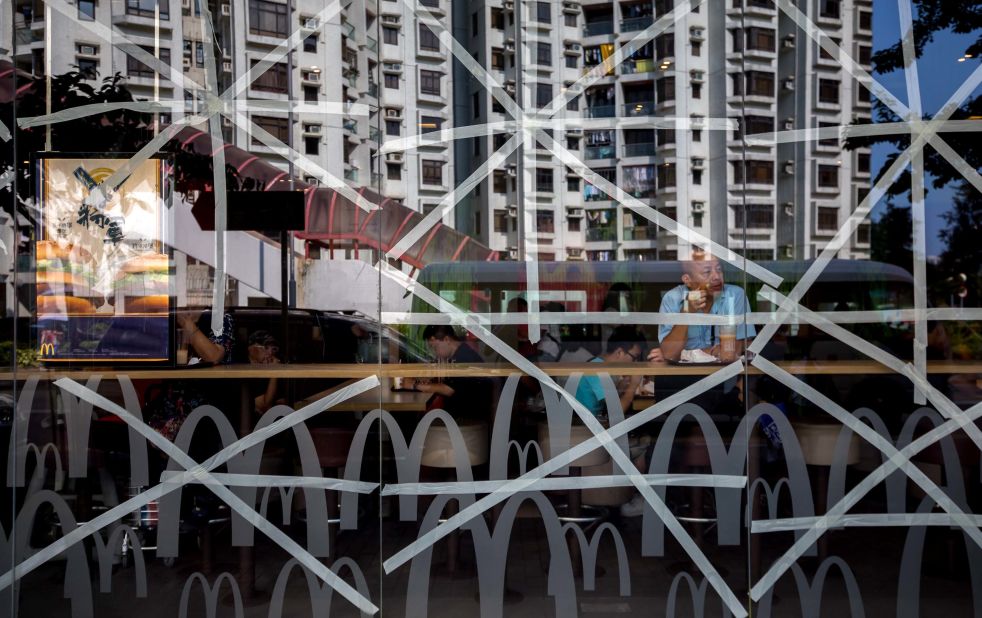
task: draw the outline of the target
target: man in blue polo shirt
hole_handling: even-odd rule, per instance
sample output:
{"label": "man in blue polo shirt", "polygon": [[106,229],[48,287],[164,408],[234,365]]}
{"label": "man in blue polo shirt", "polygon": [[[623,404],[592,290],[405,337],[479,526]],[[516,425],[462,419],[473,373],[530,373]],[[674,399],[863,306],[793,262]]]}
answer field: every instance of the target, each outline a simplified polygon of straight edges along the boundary
{"label": "man in blue polo shirt", "polygon": [[[662,299],[660,313],[702,313],[716,315],[737,315],[751,311],[744,289],[734,285],[725,284],[722,269],[718,259],[698,248],[693,248],[692,259],[683,263],[682,284],[668,291]],[[667,360],[679,361],[683,350],[701,350],[713,356],[719,357],[719,327],[710,325],[664,324],[659,326],[659,340],[662,353]],[[745,343],[756,334],[753,324],[740,323],[735,327],[739,353],[743,351]]]}
{"label": "man in blue polo shirt", "polygon": [[[638,362],[644,353],[645,338],[635,327],[622,325],[615,328],[607,341],[605,354],[592,358],[590,362],[602,363],[607,362],[617,363]],[[607,408],[602,383],[596,372],[582,376],[574,397],[596,416],[606,416]],[[640,374],[623,378],[618,385],[618,393],[622,410],[629,410],[641,379]]]}

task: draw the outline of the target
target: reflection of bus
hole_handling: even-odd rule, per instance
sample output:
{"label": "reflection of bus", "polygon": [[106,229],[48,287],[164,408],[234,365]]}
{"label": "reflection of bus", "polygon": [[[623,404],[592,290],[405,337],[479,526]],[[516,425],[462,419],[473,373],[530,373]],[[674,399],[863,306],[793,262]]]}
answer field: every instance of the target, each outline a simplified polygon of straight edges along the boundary
{"label": "reflection of bus", "polygon": [[[682,282],[679,262],[626,262],[543,262],[537,264],[540,310],[551,302],[550,308],[568,313],[599,312],[607,310],[657,314],[664,293]],[[871,261],[831,260],[802,299],[803,306],[815,311],[857,311],[913,309],[913,280],[911,274],[899,267]],[[523,262],[432,263],[421,271],[417,281],[464,311],[485,314],[505,313],[511,298],[528,296],[527,265]],[[861,357],[856,351],[836,344],[832,338],[802,324],[782,327],[769,351],[780,358],[836,358],[842,360]],[[905,359],[912,355],[912,328],[906,323],[843,324],[843,326]],[[725,281],[746,289],[753,312],[770,311],[776,307],[757,297],[761,282],[724,263]],[[785,280],[778,290],[787,295],[811,265],[813,261],[772,261],[759,264]],[[587,323],[581,326],[563,325],[564,343],[583,344],[597,353],[604,325]],[[414,297],[412,310],[421,313],[438,311],[418,297]],[[657,326],[639,322],[649,341],[657,341]]]}

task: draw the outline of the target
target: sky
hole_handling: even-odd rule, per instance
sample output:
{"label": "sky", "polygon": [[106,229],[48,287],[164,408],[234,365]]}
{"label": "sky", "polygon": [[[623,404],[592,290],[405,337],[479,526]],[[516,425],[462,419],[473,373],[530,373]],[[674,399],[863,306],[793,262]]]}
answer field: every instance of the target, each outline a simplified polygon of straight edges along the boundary
{"label": "sky", "polygon": [[[932,115],[940,108],[977,67],[979,58],[958,62],[967,47],[975,38],[974,34],[962,35],[948,31],[936,34],[933,42],[926,46],[922,55],[918,60],[918,73],[922,105],[925,113]],[[927,218],[926,240],[927,256],[937,256],[944,248],[944,243],[938,238],[938,232],[946,226],[941,214],[950,210],[953,197],[953,192],[950,186],[940,190],[932,188],[929,178],[926,182],[928,189],[925,206]],[[910,0],[877,0],[873,6],[873,41],[874,51],[893,45],[900,39],[900,28],[898,3]],[[907,104],[908,100],[904,71],[898,70],[890,73],[874,75],[878,81],[901,101]],[[874,148],[873,155],[874,174],[882,165],[886,155],[895,150],[892,146],[886,145]],[[882,202],[874,211],[874,220],[883,207]]]}

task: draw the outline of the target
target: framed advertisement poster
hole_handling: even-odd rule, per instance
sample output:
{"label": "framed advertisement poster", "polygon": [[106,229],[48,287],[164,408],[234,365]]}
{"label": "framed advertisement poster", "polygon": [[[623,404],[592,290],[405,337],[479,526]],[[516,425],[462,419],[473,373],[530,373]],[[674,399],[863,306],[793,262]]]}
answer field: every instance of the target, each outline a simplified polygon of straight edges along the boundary
{"label": "framed advertisement poster", "polygon": [[156,156],[132,166],[129,174],[114,188],[102,184],[130,161],[131,155],[56,153],[39,153],[34,160],[37,202],[41,214],[36,246],[36,319],[39,360],[48,363],[152,364],[173,362],[173,270],[170,255],[170,212],[172,165],[167,157]]}

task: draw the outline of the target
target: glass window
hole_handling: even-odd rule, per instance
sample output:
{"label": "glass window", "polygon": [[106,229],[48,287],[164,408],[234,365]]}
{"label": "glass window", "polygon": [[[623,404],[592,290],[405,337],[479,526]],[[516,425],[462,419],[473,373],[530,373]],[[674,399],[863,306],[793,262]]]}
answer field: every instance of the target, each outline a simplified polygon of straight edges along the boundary
{"label": "glass window", "polygon": [[393,136],[401,136],[401,121],[397,120],[385,120],[386,135]]}
{"label": "glass window", "polygon": [[[130,55],[127,55],[127,75],[131,77],[152,78],[155,76],[155,72],[148,66],[139,60]],[[157,57],[160,62],[165,65],[170,65],[170,50],[167,48],[160,48]],[[152,56],[154,56],[154,51],[152,47],[142,46],[140,47]]]}
{"label": "glass window", "polygon": [[[262,74],[257,76],[254,71],[252,74],[253,80],[251,88],[258,91],[287,94],[288,90],[288,84],[287,63],[277,63],[273,65]],[[255,68],[260,61],[255,59],[251,61],[251,67]]]}
{"label": "glass window", "polygon": [[398,90],[400,87],[400,80],[399,75],[395,74],[387,73],[383,75],[384,81],[384,85],[386,89]]}
{"label": "glass window", "polygon": [[402,174],[402,165],[399,163],[386,163],[387,173],[387,179],[392,180],[401,180]]}
{"label": "glass window", "polygon": [[837,231],[839,227],[838,220],[838,207],[818,207],[817,211],[817,229],[825,231]]}
{"label": "glass window", "polygon": [[773,228],[774,220],[774,206],[767,204],[747,204],[741,205],[733,206],[735,227],[741,229],[763,229],[768,230]]}
{"label": "glass window", "polygon": [[95,20],[96,4],[95,0],[78,0],[78,16],[80,20],[89,21]]}
{"label": "glass window", "polygon": [[823,103],[838,104],[839,102],[839,83],[837,80],[819,79],[818,100]]}
{"label": "glass window", "polygon": [[312,33],[305,37],[303,45],[303,50],[306,52],[312,53],[317,51],[317,45],[318,37],[317,33]]}
{"label": "glass window", "polygon": [[820,0],[819,4],[820,8],[819,13],[821,17],[835,19],[839,19],[841,16],[840,12],[841,10],[841,0]]}
{"label": "glass window", "polygon": [[775,31],[769,28],[751,27],[746,29],[746,49],[751,50],[769,51],[772,52],[776,50],[776,44]]}
{"label": "glass window", "polygon": [[746,71],[747,89],[746,94],[752,96],[761,96],[774,97],[774,74],[770,72],[756,71]]}
{"label": "glass window", "polygon": [[250,33],[258,35],[282,38],[288,36],[287,7],[285,3],[273,2],[266,0],[249,0],[249,23]]}
{"label": "glass window", "polygon": [[538,42],[536,45],[536,63],[539,65],[548,66],[552,66],[551,44],[544,42]]}
{"label": "glass window", "polygon": [[421,23],[419,25],[419,41],[420,49],[426,51],[440,51],[440,43],[437,36],[429,27]]}
{"label": "glass window", "polygon": [[820,164],[817,166],[818,176],[818,186],[823,187],[838,187],[839,165],[830,165]]}
{"label": "glass window", "polygon": [[[287,118],[283,118],[253,115],[251,120],[261,128],[283,143],[289,143],[289,122]],[[252,145],[260,145],[263,143],[253,134],[252,141]]]}
{"label": "glass window", "polygon": [[[126,13],[132,15],[143,17],[154,18],[157,14],[158,3],[157,0],[126,0]],[[159,15],[161,20],[169,20],[169,4],[167,1],[159,3]]]}
{"label": "glass window", "polygon": [[399,29],[394,27],[383,26],[382,29],[383,37],[383,41],[385,44],[398,45],[399,43]]}
{"label": "glass window", "polygon": [[536,105],[538,108],[542,108],[548,105],[552,101],[553,95],[552,85],[549,83],[536,83]]}
{"label": "glass window", "polygon": [[304,137],[305,150],[305,154],[310,155],[317,155],[319,152],[320,138],[311,136]]}
{"label": "glass window", "polygon": [[535,175],[536,190],[540,192],[553,192],[554,186],[553,184],[554,170],[550,168],[536,168]]}
{"label": "glass window", "polygon": [[420,76],[420,91],[422,94],[441,95],[441,80],[443,76],[443,73],[436,71],[424,70],[420,70],[419,74]]}
{"label": "glass window", "polygon": [[441,117],[431,116],[421,116],[419,127],[420,133],[424,134],[442,130],[443,119]]}
{"label": "glass window", "polygon": [[545,1],[537,1],[535,4],[535,21],[542,23],[551,23],[550,3]]}
{"label": "glass window", "polygon": [[443,185],[443,169],[444,163],[441,161],[422,159],[421,164],[422,185]]}
{"label": "glass window", "polygon": [[774,182],[774,166],[772,162],[755,160],[733,162],[734,172],[734,180],[736,184],[740,184],[744,182],[744,171],[746,171],[746,182],[749,184],[761,184],[772,185]]}

